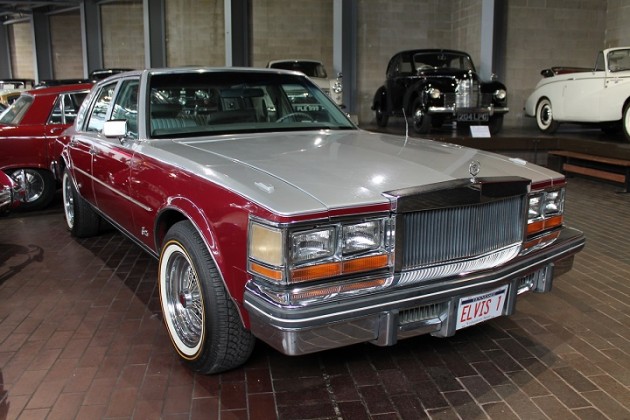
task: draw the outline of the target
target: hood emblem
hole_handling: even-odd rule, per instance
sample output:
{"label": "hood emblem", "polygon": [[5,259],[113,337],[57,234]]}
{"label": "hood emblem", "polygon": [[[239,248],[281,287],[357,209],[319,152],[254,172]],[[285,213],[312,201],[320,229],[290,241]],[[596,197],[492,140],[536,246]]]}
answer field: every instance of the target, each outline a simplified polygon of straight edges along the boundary
{"label": "hood emblem", "polygon": [[470,162],[469,167],[469,172],[471,176],[470,182],[475,183],[476,183],[476,176],[480,173],[481,167],[480,162],[474,160]]}

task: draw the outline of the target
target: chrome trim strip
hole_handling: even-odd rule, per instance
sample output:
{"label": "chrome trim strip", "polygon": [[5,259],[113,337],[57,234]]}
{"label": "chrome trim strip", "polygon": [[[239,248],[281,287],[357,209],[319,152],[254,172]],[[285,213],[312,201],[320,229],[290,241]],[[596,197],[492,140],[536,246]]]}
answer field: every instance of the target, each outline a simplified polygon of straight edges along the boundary
{"label": "chrome trim strip", "polygon": [[107,189],[120,196],[148,212],[152,212],[153,210],[152,208],[145,205],[141,203],[129,196],[119,190],[115,189],[106,183],[98,179],[92,175],[82,170],[75,166],[74,169],[92,180],[93,181],[107,188]]}

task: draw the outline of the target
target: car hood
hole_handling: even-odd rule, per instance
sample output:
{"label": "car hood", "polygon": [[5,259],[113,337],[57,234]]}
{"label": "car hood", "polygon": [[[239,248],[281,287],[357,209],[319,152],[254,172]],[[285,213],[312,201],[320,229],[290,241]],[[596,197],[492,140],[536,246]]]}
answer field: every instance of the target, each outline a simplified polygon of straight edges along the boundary
{"label": "car hood", "polygon": [[537,182],[559,177],[557,173],[520,160],[442,142],[367,132],[362,130],[334,131],[323,130],[318,132],[290,132],[234,136],[224,136],[202,139],[185,139],[159,142],[159,151],[177,157],[179,166],[188,166],[190,170],[242,195],[277,214],[285,215],[318,212],[326,210],[389,203],[383,193],[402,188],[427,185],[457,179],[467,179],[471,177],[469,170],[472,160],[480,163],[479,177],[507,176],[520,176]]}

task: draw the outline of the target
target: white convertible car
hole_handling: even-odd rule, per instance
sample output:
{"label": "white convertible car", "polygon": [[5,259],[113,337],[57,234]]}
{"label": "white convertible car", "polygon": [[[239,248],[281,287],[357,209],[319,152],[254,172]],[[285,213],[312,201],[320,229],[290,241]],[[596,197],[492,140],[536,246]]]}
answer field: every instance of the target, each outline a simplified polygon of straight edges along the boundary
{"label": "white convertible car", "polygon": [[598,123],[604,131],[617,128],[620,122],[627,140],[630,140],[630,47],[604,49],[598,53],[594,68],[554,67],[541,71],[543,78],[526,101],[525,111],[528,116],[535,117],[539,129],[544,132],[553,133],[561,122],[588,123]]}

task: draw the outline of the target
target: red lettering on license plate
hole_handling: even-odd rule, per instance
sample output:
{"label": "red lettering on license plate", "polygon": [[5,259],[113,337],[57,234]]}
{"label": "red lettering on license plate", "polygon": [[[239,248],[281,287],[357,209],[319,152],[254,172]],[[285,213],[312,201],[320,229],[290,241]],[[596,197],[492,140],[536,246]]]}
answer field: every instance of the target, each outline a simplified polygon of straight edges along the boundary
{"label": "red lettering on license plate", "polygon": [[508,284],[503,287],[486,292],[460,298],[458,307],[456,329],[464,328],[502,315],[508,288]]}

